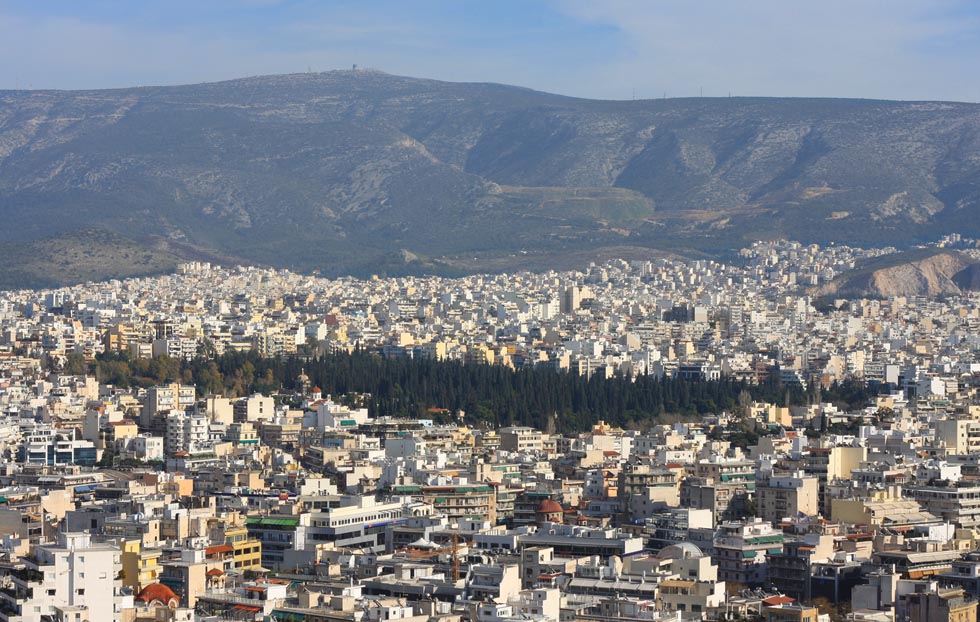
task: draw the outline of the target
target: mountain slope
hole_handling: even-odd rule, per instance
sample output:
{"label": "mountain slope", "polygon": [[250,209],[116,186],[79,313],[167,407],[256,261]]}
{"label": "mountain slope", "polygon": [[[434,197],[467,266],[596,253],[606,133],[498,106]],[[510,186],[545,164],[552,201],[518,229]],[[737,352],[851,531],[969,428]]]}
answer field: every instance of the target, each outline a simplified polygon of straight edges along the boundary
{"label": "mountain slope", "polygon": [[806,242],[907,243],[954,231],[980,236],[980,105],[849,100],[733,98],[616,102],[576,99],[495,84],[461,84],[406,78],[368,70],[248,78],[212,84],[91,91],[0,91],[0,242],[27,244],[91,227],[112,231],[134,242],[153,235],[195,248],[266,264],[343,273],[476,270],[489,258],[517,268],[524,259],[616,246],[725,252],[758,237],[789,236]]}
{"label": "mountain slope", "polygon": [[978,274],[980,267],[976,260],[961,252],[935,249],[921,249],[913,251],[901,252],[877,258],[840,277],[817,291],[817,295],[862,298],[884,298],[896,296],[925,296],[954,295],[979,289],[980,281]]}

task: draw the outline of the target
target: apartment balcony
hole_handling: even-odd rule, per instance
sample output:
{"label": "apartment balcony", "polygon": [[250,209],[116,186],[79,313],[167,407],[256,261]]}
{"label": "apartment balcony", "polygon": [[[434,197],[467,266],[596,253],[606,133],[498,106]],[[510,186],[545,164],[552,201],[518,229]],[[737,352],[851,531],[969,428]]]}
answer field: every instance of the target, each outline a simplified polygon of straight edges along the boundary
{"label": "apartment balcony", "polygon": [[499,596],[500,588],[499,584],[488,585],[470,584],[469,588],[474,595],[475,599],[481,596]]}
{"label": "apartment balcony", "polygon": [[25,604],[33,597],[32,591],[23,591],[18,589],[4,588],[0,590],[0,622],[20,622],[22,619],[21,613]]}
{"label": "apartment balcony", "polygon": [[13,585],[18,589],[24,591],[32,589],[32,585],[40,584],[44,579],[44,573],[38,570],[29,567],[21,569],[15,570],[10,574]]}

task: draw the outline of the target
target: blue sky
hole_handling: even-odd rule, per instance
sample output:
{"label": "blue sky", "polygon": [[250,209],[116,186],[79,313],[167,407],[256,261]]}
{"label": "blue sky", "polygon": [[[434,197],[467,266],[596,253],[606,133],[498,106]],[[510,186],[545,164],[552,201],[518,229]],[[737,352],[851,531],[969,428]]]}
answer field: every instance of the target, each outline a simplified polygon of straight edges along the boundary
{"label": "blue sky", "polygon": [[354,63],[399,74],[448,80],[502,82],[571,95],[615,99],[699,95],[823,96],[980,101],[980,3],[976,0],[542,0],[127,0],[5,0],[0,7],[0,88],[91,88],[203,82],[253,75],[348,68]]}

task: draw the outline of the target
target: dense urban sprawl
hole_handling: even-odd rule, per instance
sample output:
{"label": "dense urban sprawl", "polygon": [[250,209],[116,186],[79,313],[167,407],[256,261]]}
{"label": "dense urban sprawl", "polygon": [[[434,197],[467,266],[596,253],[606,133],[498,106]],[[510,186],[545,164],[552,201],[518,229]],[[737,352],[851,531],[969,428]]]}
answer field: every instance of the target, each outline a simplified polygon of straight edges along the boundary
{"label": "dense urban sprawl", "polygon": [[[0,292],[0,622],[190,620],[559,622],[735,619],[771,622],[976,622],[980,575],[980,295],[844,300],[810,294],[864,261],[895,250],[758,242],[728,263],[661,258],[600,263],[581,271],[438,277],[328,279],[263,268],[183,264],[176,274],[55,289]],[[627,423],[603,420],[586,398],[573,427],[556,412],[536,412],[537,428],[447,404],[415,404],[421,411],[383,411],[365,392],[327,393],[328,357],[354,354],[417,364],[435,361],[508,370],[540,370],[601,383],[675,382],[668,387],[745,386],[718,412],[632,411]],[[245,351],[280,366],[265,368],[244,357],[220,374],[216,362]],[[842,384],[869,390],[860,405],[839,401]],[[768,386],[773,400],[755,399]]]}

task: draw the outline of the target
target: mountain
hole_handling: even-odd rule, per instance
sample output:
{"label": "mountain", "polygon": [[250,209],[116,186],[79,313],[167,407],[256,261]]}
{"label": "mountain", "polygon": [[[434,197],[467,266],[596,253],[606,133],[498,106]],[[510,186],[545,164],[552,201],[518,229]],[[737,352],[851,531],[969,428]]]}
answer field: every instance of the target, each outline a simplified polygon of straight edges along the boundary
{"label": "mountain", "polygon": [[[105,263],[105,277],[165,269],[169,262],[204,253],[239,261],[340,274],[429,272],[455,274],[487,268],[508,269],[615,248],[638,255],[645,249],[723,255],[757,238],[788,237],[807,242],[904,245],[954,231],[980,237],[980,106],[974,104],[823,99],[720,98],[614,101],[575,99],[506,85],[438,82],[360,70],[258,77],[208,84],[87,91],[1,91],[0,104],[0,244],[25,249],[56,239],[55,247],[87,248],[95,233],[138,247],[168,244],[160,257],[144,264],[118,260]],[[76,278],[61,270],[48,273],[35,261],[34,268],[6,281],[27,284]],[[23,260],[4,254],[1,270]]]}
{"label": "mountain", "polygon": [[933,249],[919,249],[886,255],[872,260],[814,292],[819,295],[852,298],[885,298],[895,296],[926,296],[955,295],[980,290],[980,263],[962,252]]}

